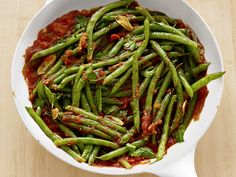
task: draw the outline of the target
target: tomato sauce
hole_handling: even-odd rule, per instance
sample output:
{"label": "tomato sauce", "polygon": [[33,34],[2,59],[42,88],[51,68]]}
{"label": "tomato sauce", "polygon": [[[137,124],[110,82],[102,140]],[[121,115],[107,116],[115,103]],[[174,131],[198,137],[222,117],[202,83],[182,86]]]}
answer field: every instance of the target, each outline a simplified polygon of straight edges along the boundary
{"label": "tomato sauce", "polygon": [[148,128],[150,125],[152,121],[152,116],[148,113],[145,111],[144,110],[143,115],[141,119],[142,125],[143,134],[144,136],[148,135]]}
{"label": "tomato sauce", "polygon": [[194,111],[192,118],[195,120],[198,120],[200,116],[200,114],[204,106],[204,104],[209,92],[207,88],[208,87],[201,87],[203,88],[199,89],[198,94],[198,100],[196,105]]}

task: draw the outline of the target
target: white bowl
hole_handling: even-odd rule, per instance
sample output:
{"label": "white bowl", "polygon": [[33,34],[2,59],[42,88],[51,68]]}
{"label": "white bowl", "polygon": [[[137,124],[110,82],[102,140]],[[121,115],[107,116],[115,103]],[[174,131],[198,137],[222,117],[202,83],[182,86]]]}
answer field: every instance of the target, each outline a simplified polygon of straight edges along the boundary
{"label": "white bowl", "polygon": [[[29,115],[25,109],[25,106],[32,106],[28,98],[28,91],[26,83],[22,74],[22,70],[24,63],[23,55],[27,47],[30,46],[37,36],[38,31],[50,23],[58,17],[69,11],[77,9],[89,9],[93,7],[104,5],[113,1],[114,0],[86,0],[54,0],[43,7],[33,18],[23,33],[16,48],[12,64],[11,79],[15,102],[19,113],[25,125],[37,141],[46,149],[60,159],[78,168],[92,172],[103,174],[118,175],[136,174],[145,172],[167,177],[191,177],[196,176],[194,168],[194,151],[197,143],[206,131],[212,122],[219,106],[223,89],[223,78],[216,80],[208,85],[209,93],[199,121],[191,123],[185,134],[185,142],[172,146],[168,151],[163,160],[153,164],[138,165],[129,170],[120,168],[106,167],[94,167],[84,163],[78,163],[63,151],[56,147],[46,135],[41,130]],[[208,73],[223,71],[222,60],[218,45],[211,31],[208,26],[200,16],[185,2],[181,0],[142,0],[137,1],[143,6],[152,10],[158,10],[163,12],[172,17],[181,19],[186,23],[191,26],[205,48],[205,54],[207,61],[211,63]]]}

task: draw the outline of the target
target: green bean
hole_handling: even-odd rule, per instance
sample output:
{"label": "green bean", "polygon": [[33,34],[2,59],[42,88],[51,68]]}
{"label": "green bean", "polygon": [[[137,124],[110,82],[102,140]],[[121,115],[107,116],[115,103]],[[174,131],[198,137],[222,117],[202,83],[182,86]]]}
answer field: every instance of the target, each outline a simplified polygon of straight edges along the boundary
{"label": "green bean", "polygon": [[226,73],[224,72],[218,72],[216,73],[210,74],[202,78],[191,85],[191,87],[194,92],[205,86],[212,81],[221,77]]}
{"label": "green bean", "polygon": [[[72,131],[66,127],[62,124],[59,126],[58,123],[60,122],[56,122],[56,123],[62,132],[66,134],[67,133],[63,131],[65,130],[66,132],[67,130],[70,131]],[[71,147],[73,150],[74,151],[78,154],[81,155],[80,150],[79,152],[78,146],[74,145],[71,146]],[[83,145],[82,143],[81,145]]]}
{"label": "green bean", "polygon": [[[93,145],[89,144],[86,144],[82,154],[82,157],[87,161],[90,155],[91,154],[93,149]],[[86,136],[89,138],[93,138],[95,136],[91,135]]]}
{"label": "green bean", "polygon": [[158,120],[161,120],[165,112],[166,107],[167,107],[171,97],[171,93],[168,93],[164,98],[162,101],[160,108],[155,116],[155,117],[153,120],[154,125]]}
{"label": "green bean", "polygon": [[115,105],[122,105],[123,103],[118,100],[119,99],[113,98],[103,98],[102,101],[104,104]]}
{"label": "green bean", "polygon": [[[98,159],[103,160],[108,160],[121,156],[126,153],[129,152],[130,148],[127,146],[120,148],[110,152],[99,157],[97,157]],[[145,141],[142,139],[140,140],[139,140],[131,144],[132,145],[136,147],[137,148],[145,145]]]}
{"label": "green bean", "polygon": [[188,58],[190,68],[192,69],[196,67],[196,62],[195,64],[194,59],[193,61],[191,56],[189,56],[189,60]]}
{"label": "green bean", "polygon": [[[150,30],[153,31],[166,32],[179,35],[182,36],[183,36],[182,32],[181,32],[175,28],[170,26],[163,23],[156,22],[151,24],[150,25]],[[142,26],[137,27],[133,32],[132,30],[132,34],[137,35],[142,33],[144,29],[144,27]]]}
{"label": "green bean", "polygon": [[134,151],[129,154],[131,157],[141,157],[150,158],[152,159],[156,157],[153,151],[151,151],[153,150],[147,147],[140,147],[142,148],[138,148],[138,149]]}
{"label": "green bean", "polygon": [[[175,135],[177,141],[179,142],[183,142],[184,141],[183,137],[184,139],[184,133],[190,122],[192,118],[194,111],[196,105],[198,100],[198,95],[199,94],[195,93],[192,99],[188,102],[186,114],[184,116],[183,122],[180,126],[176,131],[174,134],[174,137]],[[169,134],[172,134],[173,133],[171,130]]]}
{"label": "green bean", "polygon": [[65,66],[62,66],[61,69],[60,69],[55,73],[48,77],[48,81],[50,82],[61,75],[62,75],[65,69]]}
{"label": "green bean", "polygon": [[[37,114],[32,108],[26,107],[26,109],[27,111],[34,120],[38,125],[40,128],[46,135],[48,137],[53,141],[58,140],[59,138],[58,136],[49,129],[45,123]],[[80,162],[84,162],[86,160],[72,150],[67,146],[61,146],[60,148],[64,150],[66,152],[76,160]]]}
{"label": "green bean", "polygon": [[72,105],[78,107],[79,107],[80,100],[81,94],[81,92],[85,85],[85,81],[81,78],[75,87],[72,92]]}
{"label": "green bean", "polygon": [[126,128],[113,123],[113,122],[106,119],[102,119],[102,117],[100,117],[89,112],[87,112],[82,109],[71,106],[67,106],[66,109],[66,110],[71,111],[77,114],[83,115],[83,116],[95,121],[102,123],[102,124],[112,128],[114,128],[114,130],[116,130],[122,133],[126,133],[127,132]]}
{"label": "green bean", "polygon": [[138,63],[138,59],[142,54],[146,48],[148,44],[149,40],[149,20],[147,17],[144,22],[144,33],[145,39],[137,50],[133,56],[132,71],[132,94],[133,100],[131,106],[132,104],[134,119],[134,125],[137,130],[138,131],[139,131],[140,125],[140,120],[139,103],[139,93],[138,95],[139,87],[139,78]]}
{"label": "green bean", "polygon": [[91,165],[93,164],[99,151],[101,147],[102,146],[94,146],[93,150],[90,155],[88,160],[88,164]]}
{"label": "green bean", "polygon": [[[119,68],[113,72],[104,79],[104,84],[111,82],[113,80],[119,76],[131,67],[133,59],[133,56],[131,57]],[[143,59],[138,62],[140,62],[139,64],[141,65],[146,62],[152,59],[157,56],[155,53],[152,53],[144,57],[143,58]],[[132,54],[134,54],[133,52]]]}
{"label": "green bean", "polygon": [[44,85],[44,88],[45,94],[49,102],[52,106],[54,105],[56,101],[56,97],[55,96],[52,92],[48,87]]}
{"label": "green bean", "polygon": [[[163,78],[159,80],[156,85],[156,88],[161,88],[162,85],[165,79],[166,78]],[[164,70],[163,72],[165,72]]]}
{"label": "green bean", "polygon": [[164,39],[177,42],[187,45],[191,46],[192,47],[197,48],[197,43],[193,41],[186,37],[184,37],[177,35],[168,33],[160,32],[154,32],[150,34],[150,38],[153,39]]}
{"label": "green bean", "polygon": [[163,157],[165,153],[166,145],[168,138],[169,127],[171,116],[172,111],[173,109],[174,103],[177,97],[176,95],[173,95],[171,98],[170,102],[168,106],[166,115],[164,120],[163,131],[162,129],[162,134],[158,148],[158,151],[156,156],[157,160],[161,160]]}
{"label": "green bean", "polygon": [[121,134],[118,132],[108,127],[104,126],[98,122],[96,122],[96,121],[85,118],[79,118],[78,116],[70,115],[67,115],[63,116],[62,120],[64,121],[68,121],[80,124],[87,126],[90,126],[96,128],[96,129],[105,133],[113,137],[121,137]]}
{"label": "green bean", "polygon": [[[106,47],[100,52],[104,55],[102,56],[107,55],[108,55],[108,53],[113,47],[114,46],[114,42],[112,42],[108,44],[107,47]],[[109,57],[110,56],[108,56],[108,57]]]}
{"label": "green bean", "polygon": [[202,72],[207,70],[210,64],[211,63],[205,63],[201,64],[196,67],[192,69],[192,74],[196,75]]}
{"label": "green bean", "polygon": [[85,111],[90,112],[91,112],[91,109],[87,99],[84,93],[82,93],[81,96],[81,101],[82,107]]}
{"label": "green bean", "polygon": [[172,18],[165,15],[155,15],[155,19],[158,21],[162,21],[160,20],[165,19],[167,22],[175,25],[176,24],[176,20]]}
{"label": "green bean", "polygon": [[127,5],[130,2],[128,1],[119,1],[107,5],[101,8],[93,14],[88,23],[87,27],[86,32],[88,36],[87,43],[87,50],[88,48],[87,55],[87,60],[90,61],[92,60],[93,52],[93,31],[97,21],[98,21],[99,17],[100,18],[106,13],[113,9],[123,6]]}
{"label": "green bean", "polygon": [[42,113],[42,108],[39,106],[37,106],[36,112],[40,117]]}
{"label": "green bean", "polygon": [[101,68],[107,66],[114,65],[120,62],[133,55],[133,52],[125,52],[123,53],[119,56],[117,56],[113,58],[108,59],[107,61],[102,61],[97,63],[91,64],[93,65],[89,64],[85,64],[85,66],[86,68],[90,66],[94,69]]}
{"label": "green bean", "polygon": [[[104,106],[103,111],[106,115],[115,115],[113,114],[120,110],[118,106],[106,106],[108,105]],[[115,116],[117,116],[116,114]]]}
{"label": "green bean", "polygon": [[120,24],[116,22],[114,22],[112,23],[96,32],[93,34],[93,41],[97,40],[98,38],[106,34],[112,30],[120,26]]}
{"label": "green bean", "polygon": [[132,166],[128,161],[124,159],[119,159],[121,160],[118,160],[121,165],[127,169],[131,169],[132,167]]}
{"label": "green bean", "polygon": [[92,145],[88,144],[90,145],[86,145],[82,154],[82,157],[87,161],[89,157],[92,152],[93,149],[93,145]]}
{"label": "green bean", "polygon": [[95,94],[95,99],[96,105],[98,109],[98,112],[101,113],[102,109],[102,94],[101,85],[99,86],[98,87]]}
{"label": "green bean", "polygon": [[68,76],[64,78],[58,86],[57,89],[60,90],[62,89],[69,84],[69,82],[73,81],[75,79],[76,75],[77,74],[73,74],[73,75]]}
{"label": "green bean", "polygon": [[120,67],[110,74],[105,78],[103,83],[104,85],[110,82],[114,79],[121,75],[122,74],[130,68],[132,64],[133,58],[133,56],[131,57]]}
{"label": "green bean", "polygon": [[110,115],[106,115],[105,114],[104,119],[114,122],[116,124],[120,125],[124,125],[124,122],[118,118],[115,117]]}
{"label": "green bean", "polygon": [[55,84],[59,84],[62,80],[68,76],[68,74],[64,73],[62,73],[62,74],[58,76],[58,77],[54,79],[53,83]]}
{"label": "green bean", "polygon": [[[165,113],[167,107],[169,103],[171,97],[171,93],[168,93],[164,98],[161,104],[160,108],[157,113],[156,116],[154,113],[153,116],[155,116],[152,122],[152,123],[149,127],[148,129],[149,131],[156,127],[160,122],[161,119],[162,121],[162,118]],[[156,135],[153,135],[152,138],[152,142],[153,144],[157,144]]]}
{"label": "green bean", "polygon": [[135,8],[140,14],[149,19],[150,22],[154,21],[154,19],[148,11],[142,7],[141,8],[140,6]]}
{"label": "green bean", "polygon": [[136,10],[130,9],[119,9],[121,10],[114,11],[107,13],[103,16],[104,21],[105,20],[110,17],[113,16],[121,15],[126,14],[132,14],[136,15],[140,13]]}
{"label": "green bean", "polygon": [[137,131],[135,127],[133,127],[121,138],[119,143],[121,144],[125,144],[125,143],[129,142],[130,139]]}
{"label": "green bean", "polygon": [[42,80],[38,82],[37,87],[37,92],[40,99],[45,100],[46,98],[46,96],[43,82],[42,81]]}
{"label": "green bean", "polygon": [[72,94],[75,90],[75,88],[79,81],[82,75],[85,68],[84,65],[80,65],[78,71],[75,72],[77,72],[74,82],[72,92]]}
{"label": "green bean", "polygon": [[58,70],[59,71],[63,64],[63,60],[60,58],[56,63],[54,66],[52,66],[46,74],[45,77],[48,78],[46,77],[53,75],[51,74],[55,74]]}
{"label": "green bean", "polygon": [[65,93],[71,93],[72,92],[72,88],[68,87],[66,87],[61,90],[61,91]]}
{"label": "green bean", "polygon": [[38,86],[40,83],[39,82],[41,81],[37,81],[37,83],[33,90],[30,94],[29,96],[29,100],[31,100],[31,98],[35,98],[35,97],[38,93]]}
{"label": "green bean", "polygon": [[153,95],[156,84],[160,77],[162,71],[164,67],[164,62],[162,61],[158,67],[157,67],[153,76],[150,82],[150,84],[148,88],[146,101],[145,106],[145,110],[147,114],[150,114],[152,109]]}
{"label": "green bean", "polygon": [[162,49],[167,52],[167,51],[171,51],[173,47],[174,46],[168,45],[161,45]]}
{"label": "green bean", "polygon": [[64,73],[67,74],[71,75],[72,74],[76,74],[78,72],[80,67],[83,66],[83,65],[79,66],[73,66],[64,70]]}
{"label": "green bean", "polygon": [[113,140],[113,137],[110,136],[105,133],[95,129],[91,127],[86,126],[77,124],[72,122],[62,122],[66,125],[72,128],[76,129],[81,132],[88,133],[92,134],[104,139],[109,140]]}
{"label": "green bean", "polygon": [[184,74],[183,71],[179,70],[178,75],[179,73],[179,77],[181,81],[181,82],[189,96],[192,98],[194,94],[194,93],[191,87],[186,79]]}
{"label": "green bean", "polygon": [[132,71],[130,68],[119,80],[113,87],[111,92],[111,96],[112,95],[117,92],[120,88],[125,82],[128,78],[130,78]]}
{"label": "green bean", "polygon": [[111,142],[110,141],[97,138],[85,137],[78,137],[76,138],[67,138],[55,140],[54,143],[56,146],[71,145],[77,144],[80,143],[94,145],[98,145],[102,146],[109,147],[116,149],[119,147],[117,143]]}
{"label": "green bean", "polygon": [[149,84],[151,80],[151,75],[150,77],[146,77],[142,83],[139,89],[139,96],[142,97],[142,96],[148,87]]}
{"label": "green bean", "polygon": [[184,56],[191,55],[191,53],[187,53],[173,52],[168,52],[167,55],[169,58],[176,58]]}
{"label": "green bean", "polygon": [[154,66],[151,66],[146,69],[145,67],[145,70],[141,71],[141,75],[144,77],[151,77],[155,72],[156,67],[155,69]]}
{"label": "green bean", "polygon": [[[70,137],[74,138],[77,137],[74,133],[73,131],[72,131],[67,127],[58,121],[56,121],[57,124],[61,131],[63,131],[66,137]],[[77,146],[81,152],[82,150],[83,152],[84,146],[84,144],[82,143],[78,143]]]}
{"label": "green bean", "polygon": [[108,57],[113,57],[117,54],[118,54],[121,49],[123,46],[125,42],[125,39],[123,38],[121,39],[117,42],[117,43],[110,51],[108,55]]}
{"label": "green bean", "polygon": [[169,25],[168,21],[165,19],[161,19],[161,22],[166,25]]}
{"label": "green bean", "polygon": [[[129,16],[127,17],[130,22],[137,22],[135,23],[139,22],[143,22],[145,19],[145,17],[144,16]],[[116,20],[117,16],[110,16],[108,17],[107,15],[106,20],[106,22],[111,21],[112,21]]]}
{"label": "green bean", "polygon": [[112,95],[111,97],[116,97],[117,98],[124,97],[131,96],[132,92],[131,90],[127,90],[123,91],[120,91]]}
{"label": "green bean", "polygon": [[88,81],[85,85],[86,95],[90,106],[93,113],[97,115],[98,115],[98,113],[96,105],[95,105],[93,97],[91,91]]}
{"label": "green bean", "polygon": [[52,54],[68,46],[73,44],[79,40],[81,38],[82,34],[80,33],[81,34],[76,34],[71,36],[71,37],[66,38],[65,41],[62,42],[51,47],[40,51],[35,53],[31,58],[31,62],[37,60],[39,58],[46,56],[50,54]]}
{"label": "green bean", "polygon": [[185,73],[186,78],[188,82],[192,84],[192,83],[196,81],[196,77],[193,73],[192,71],[196,66],[195,62],[194,61],[192,56],[188,56],[187,59],[189,60],[185,61],[184,59],[184,63],[186,63],[185,66],[185,71],[186,69],[187,73]]}
{"label": "green bean", "polygon": [[39,75],[43,75],[44,74],[53,66],[56,61],[56,54],[52,54],[52,55],[47,56],[41,63],[38,68],[37,70],[37,74]]}

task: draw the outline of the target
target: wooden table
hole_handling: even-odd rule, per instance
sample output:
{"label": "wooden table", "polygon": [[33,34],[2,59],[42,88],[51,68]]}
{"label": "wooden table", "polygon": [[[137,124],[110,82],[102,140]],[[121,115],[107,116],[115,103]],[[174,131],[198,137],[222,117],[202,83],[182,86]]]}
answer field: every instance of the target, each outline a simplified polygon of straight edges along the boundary
{"label": "wooden table", "polygon": [[[0,176],[3,177],[54,177],[101,177],[104,175],[98,175],[79,170],[68,165],[59,160],[50,154],[37,143],[26,129],[19,116],[13,101],[10,85],[10,68],[14,50],[17,42],[26,25],[31,18],[44,4],[44,0],[2,0],[0,4],[0,58],[1,62],[0,67],[0,76],[1,80],[0,89],[0,160]],[[236,130],[235,126],[236,122],[236,66],[236,0],[227,0],[223,1],[219,0],[187,0],[199,13],[206,21],[213,31],[219,43],[222,53],[224,61],[224,66],[227,73],[225,76],[225,88],[223,98],[215,121],[198,145],[196,153],[196,169],[199,177],[236,177]],[[135,175],[149,177],[154,176],[149,174]]]}

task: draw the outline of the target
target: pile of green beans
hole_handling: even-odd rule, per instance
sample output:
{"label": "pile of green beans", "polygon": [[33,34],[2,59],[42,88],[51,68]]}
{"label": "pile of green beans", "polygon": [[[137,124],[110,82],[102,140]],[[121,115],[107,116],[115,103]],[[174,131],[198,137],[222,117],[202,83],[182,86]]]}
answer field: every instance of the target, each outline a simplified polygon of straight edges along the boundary
{"label": "pile of green beans", "polygon": [[[27,111],[45,134],[53,141],[55,145],[63,150],[79,162],[86,162],[91,165],[100,165],[102,161],[107,161],[111,164],[118,163],[125,168],[130,169],[136,157],[140,157],[139,161],[156,158],[158,160],[162,159],[170,145],[169,141],[176,143],[184,141],[184,133],[195,114],[200,115],[194,111],[197,104],[201,102],[200,91],[205,90],[207,96],[206,86],[210,82],[223,76],[225,72],[220,72],[207,75],[207,69],[211,65],[204,60],[204,50],[199,41],[192,38],[193,31],[181,24],[181,20],[174,19],[162,13],[151,11],[139,6],[135,7],[130,5],[134,0],[122,0],[107,5],[96,10],[90,17],[80,18],[88,22],[82,22],[78,21],[74,28],[75,33],[68,36],[51,46],[33,54],[30,60],[25,66],[30,67],[38,63],[37,67],[33,73],[38,76],[34,88],[29,91],[32,104],[32,108],[26,107]],[[117,17],[122,17],[123,22],[117,20]],[[70,60],[70,64],[64,62]],[[148,148],[150,144],[153,149]],[[86,47],[81,46],[85,43]],[[80,26],[84,27],[78,30]]]}

